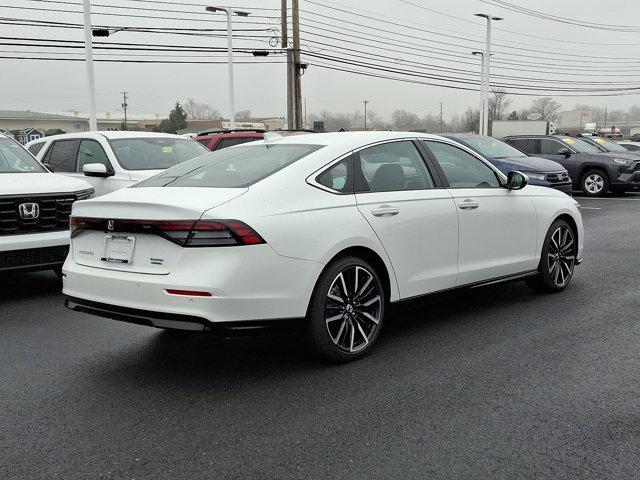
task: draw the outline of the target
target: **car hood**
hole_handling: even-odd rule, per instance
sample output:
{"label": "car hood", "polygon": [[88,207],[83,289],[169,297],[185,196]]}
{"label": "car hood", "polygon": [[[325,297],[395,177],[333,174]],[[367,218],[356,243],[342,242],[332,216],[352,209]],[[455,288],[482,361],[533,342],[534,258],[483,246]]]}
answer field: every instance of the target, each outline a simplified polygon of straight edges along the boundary
{"label": "car hood", "polygon": [[0,173],[0,195],[38,194],[75,192],[92,188],[90,184],[83,180],[69,177],[52,173],[43,172],[41,173]]}
{"label": "car hood", "polygon": [[564,171],[565,169],[562,165],[554,161],[538,157],[508,157],[504,158],[499,158],[494,160],[502,163],[503,167],[524,172],[551,172]]}
{"label": "car hood", "polygon": [[97,198],[74,203],[72,215],[78,216],[99,218],[161,220],[189,220],[198,219],[207,210],[223,204],[245,193],[249,188],[215,188],[191,187],[187,188],[175,187],[127,187]]}

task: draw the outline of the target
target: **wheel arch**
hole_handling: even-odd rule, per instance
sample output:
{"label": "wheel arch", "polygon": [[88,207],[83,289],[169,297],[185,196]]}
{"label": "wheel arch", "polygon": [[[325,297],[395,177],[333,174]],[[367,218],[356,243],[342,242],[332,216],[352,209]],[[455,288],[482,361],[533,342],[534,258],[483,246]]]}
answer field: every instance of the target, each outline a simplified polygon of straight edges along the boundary
{"label": "wheel arch", "polygon": [[611,181],[611,176],[609,171],[604,165],[591,163],[587,163],[580,166],[580,169],[578,177],[578,183],[581,184],[583,176],[590,170],[596,170],[606,174],[607,178]]}
{"label": "wheel arch", "polygon": [[384,291],[388,301],[393,301],[399,298],[395,275],[391,266],[387,264],[379,253],[368,247],[359,245],[344,248],[333,255],[323,270],[323,273],[329,265],[339,259],[348,256],[355,256],[367,261],[374,267],[383,284]]}
{"label": "wheel arch", "polygon": [[566,213],[562,213],[555,218],[552,223],[558,220],[562,220],[566,221],[569,225],[575,237],[577,245],[578,244],[581,239],[579,231],[578,226],[574,218],[570,214]]}

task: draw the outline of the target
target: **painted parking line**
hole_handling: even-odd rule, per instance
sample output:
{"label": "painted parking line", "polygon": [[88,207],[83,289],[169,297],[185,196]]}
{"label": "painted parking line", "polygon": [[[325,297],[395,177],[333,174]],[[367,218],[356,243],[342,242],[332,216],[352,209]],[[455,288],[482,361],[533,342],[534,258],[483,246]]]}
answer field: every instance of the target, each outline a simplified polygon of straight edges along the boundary
{"label": "painted parking line", "polygon": [[588,207],[580,205],[580,210],[600,210],[603,208],[599,207]]}

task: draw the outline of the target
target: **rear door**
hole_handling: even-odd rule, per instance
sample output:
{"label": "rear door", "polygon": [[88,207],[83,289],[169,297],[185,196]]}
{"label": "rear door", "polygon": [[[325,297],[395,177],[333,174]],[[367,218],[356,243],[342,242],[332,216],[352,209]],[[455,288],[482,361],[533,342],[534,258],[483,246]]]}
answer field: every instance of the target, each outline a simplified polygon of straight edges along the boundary
{"label": "rear door", "polygon": [[491,167],[470,151],[440,140],[426,140],[424,143],[449,185],[449,191],[455,202],[459,225],[458,285],[465,285],[503,277],[536,269],[539,259],[536,251],[537,233],[537,215],[532,202],[524,191],[510,191],[503,187],[500,178]]}
{"label": "rear door", "polygon": [[354,179],[358,209],[373,228],[390,258],[397,280],[401,299],[454,287],[457,277],[458,235],[458,223],[455,205],[447,189],[437,187],[432,165],[430,170],[416,143],[409,139],[378,144],[358,151],[354,156]]}

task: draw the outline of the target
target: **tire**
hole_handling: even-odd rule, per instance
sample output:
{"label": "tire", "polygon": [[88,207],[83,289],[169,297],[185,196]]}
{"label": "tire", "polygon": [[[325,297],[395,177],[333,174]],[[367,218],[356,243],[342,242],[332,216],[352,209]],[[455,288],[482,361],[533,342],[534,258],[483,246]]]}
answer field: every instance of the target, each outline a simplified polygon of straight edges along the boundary
{"label": "tire", "polygon": [[610,183],[608,175],[604,172],[600,170],[589,170],[582,175],[580,185],[581,189],[586,195],[594,197],[603,196],[609,191]]}
{"label": "tire", "polygon": [[571,282],[576,264],[577,246],[576,235],[566,221],[559,219],[552,223],[545,238],[538,268],[538,274],[525,280],[526,284],[535,292],[544,293],[552,293],[562,291]]}
{"label": "tire", "polygon": [[329,265],[320,276],[311,299],[307,316],[308,339],[315,350],[325,359],[339,363],[352,361],[362,357],[370,351],[378,336],[382,327],[387,299],[381,280],[375,270],[369,263],[358,257],[348,256],[339,259]]}

